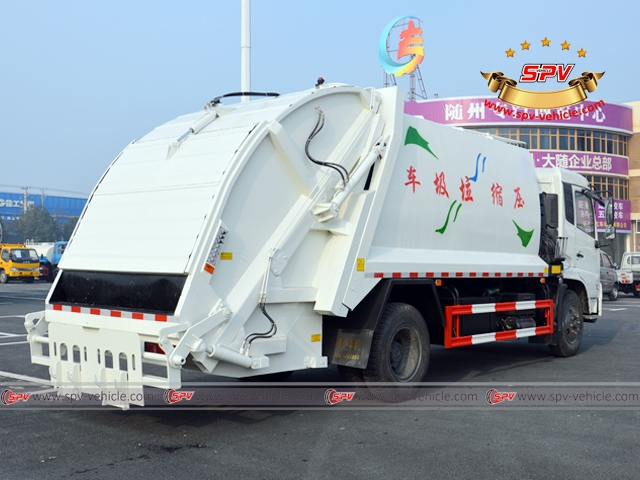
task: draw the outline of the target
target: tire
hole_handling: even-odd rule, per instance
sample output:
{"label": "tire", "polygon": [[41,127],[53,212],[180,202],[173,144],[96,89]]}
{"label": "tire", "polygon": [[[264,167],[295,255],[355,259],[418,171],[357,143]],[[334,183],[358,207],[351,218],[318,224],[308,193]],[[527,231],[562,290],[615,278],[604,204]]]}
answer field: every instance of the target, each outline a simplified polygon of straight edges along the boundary
{"label": "tire", "polygon": [[0,284],[5,284],[8,282],[9,278],[5,271],[3,270],[1,271],[0,272]]}
{"label": "tire", "polygon": [[611,301],[615,301],[618,299],[619,289],[617,282],[616,284],[615,282],[611,291],[608,295],[609,300]]}
{"label": "tire", "polygon": [[559,357],[569,357],[575,355],[580,346],[583,334],[584,326],[584,321],[581,302],[576,293],[571,290],[567,290],[563,299],[560,312],[557,317],[560,324],[560,330],[556,332],[557,341],[557,345],[549,345],[552,355]]}
{"label": "tire", "polygon": [[22,278],[22,282],[25,283],[29,284],[34,283],[34,278],[32,277]]}
{"label": "tire", "polygon": [[403,383],[412,382],[422,382],[427,372],[429,360],[430,342],[427,326],[421,314],[411,305],[399,303],[392,303],[387,305],[384,315],[374,333],[367,367],[362,373],[364,380],[372,383],[385,382]]}

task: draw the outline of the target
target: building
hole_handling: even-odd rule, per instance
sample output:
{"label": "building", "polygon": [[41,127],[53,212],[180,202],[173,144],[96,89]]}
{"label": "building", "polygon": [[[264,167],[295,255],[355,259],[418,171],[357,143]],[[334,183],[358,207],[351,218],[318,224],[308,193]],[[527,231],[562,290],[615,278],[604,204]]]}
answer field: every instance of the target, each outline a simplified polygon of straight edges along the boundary
{"label": "building", "polygon": [[631,203],[631,219],[632,223],[631,244],[631,251],[640,251],[640,101],[626,103],[633,108],[633,135],[629,141],[628,149],[629,159],[629,196]]}
{"label": "building", "polygon": [[[617,231],[616,239],[607,249],[618,262],[624,251],[640,250],[640,235],[636,236],[637,220],[632,226],[632,219],[640,219],[640,138],[631,141],[634,130],[640,133],[640,102],[633,106],[589,101],[558,109],[546,110],[527,109],[504,103],[493,97],[459,97],[406,103],[404,112],[436,122],[456,126],[510,139],[530,150],[537,168],[561,167],[578,172],[585,176],[596,191],[604,192],[615,199],[615,224]],[[596,214],[599,235],[604,242],[604,209],[597,205]],[[638,113],[633,117],[634,109]]]}
{"label": "building", "polygon": [[4,192],[0,192],[0,220],[17,220],[26,209],[35,206],[42,206],[60,223],[65,223],[69,217],[79,217],[87,201],[86,198],[63,197],[55,196]]}

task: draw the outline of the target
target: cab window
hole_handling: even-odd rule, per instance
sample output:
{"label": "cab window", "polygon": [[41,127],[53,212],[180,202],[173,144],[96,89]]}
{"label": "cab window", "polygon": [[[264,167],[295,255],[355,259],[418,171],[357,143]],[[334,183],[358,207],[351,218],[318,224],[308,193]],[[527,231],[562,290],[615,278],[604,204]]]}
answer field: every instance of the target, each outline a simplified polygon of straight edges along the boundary
{"label": "cab window", "polygon": [[590,236],[595,238],[595,226],[593,204],[590,198],[580,192],[576,191],[575,193],[576,225],[578,228]]}

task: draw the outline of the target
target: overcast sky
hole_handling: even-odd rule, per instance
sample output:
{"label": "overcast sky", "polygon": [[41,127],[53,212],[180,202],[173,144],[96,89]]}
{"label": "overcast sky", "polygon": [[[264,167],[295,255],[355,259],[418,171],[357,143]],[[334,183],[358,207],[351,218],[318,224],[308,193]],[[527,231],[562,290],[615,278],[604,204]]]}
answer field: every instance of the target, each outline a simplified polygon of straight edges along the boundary
{"label": "overcast sky", "polygon": [[[240,0],[195,1],[18,1],[0,0],[0,136],[1,191],[13,191],[6,186],[47,188],[50,195],[66,195],[70,192],[89,194],[111,161],[131,140],[140,138],[157,126],[180,115],[201,110],[205,102],[221,94],[240,90]],[[586,70],[607,72],[588,99],[617,103],[640,99],[640,75],[638,22],[640,15],[639,1],[597,1],[473,2],[410,0],[376,1],[352,0],[253,0],[252,5],[252,90],[287,93],[311,88],[319,75],[328,81],[379,87],[383,86],[383,74],[377,58],[377,46],[382,30],[393,19],[404,14],[418,17],[423,21],[425,56],[421,69],[428,97],[490,95],[480,71],[500,70],[512,78],[519,76],[523,64],[543,62],[576,63],[575,74]],[[551,39],[551,51],[542,49],[540,39]],[[530,51],[522,51],[520,44],[526,40],[531,44]],[[572,47],[563,53],[559,45],[566,40]],[[506,58],[505,50],[514,49],[514,58]],[[580,47],[587,51],[585,58],[577,58]],[[406,90],[409,84],[403,77],[398,84]]]}

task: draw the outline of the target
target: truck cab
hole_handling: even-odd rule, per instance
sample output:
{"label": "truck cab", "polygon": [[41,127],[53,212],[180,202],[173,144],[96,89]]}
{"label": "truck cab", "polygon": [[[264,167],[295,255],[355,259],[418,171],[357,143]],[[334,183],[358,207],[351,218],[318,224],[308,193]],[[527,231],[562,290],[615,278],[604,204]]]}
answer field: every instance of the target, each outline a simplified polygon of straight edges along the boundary
{"label": "truck cab", "polygon": [[581,300],[586,322],[600,314],[602,300],[602,291],[600,281],[599,254],[593,200],[600,200],[590,189],[588,182],[582,175],[563,169],[554,168],[552,169],[537,169],[536,173],[543,191],[541,198],[541,210],[546,223],[542,230],[548,251],[542,256],[551,264],[555,263],[561,265],[563,281],[576,292]]}
{"label": "truck cab", "polygon": [[40,265],[37,253],[34,249],[22,244],[0,244],[0,283],[6,283],[13,278],[20,278],[24,282],[31,283],[40,275],[39,270]]}

